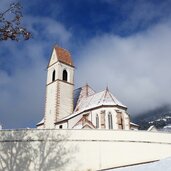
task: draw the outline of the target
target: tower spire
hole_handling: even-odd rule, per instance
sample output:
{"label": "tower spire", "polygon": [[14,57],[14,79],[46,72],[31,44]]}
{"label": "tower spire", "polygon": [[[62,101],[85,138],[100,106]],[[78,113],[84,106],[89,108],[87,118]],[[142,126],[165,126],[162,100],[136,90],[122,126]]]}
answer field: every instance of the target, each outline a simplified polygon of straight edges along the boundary
{"label": "tower spire", "polygon": [[56,122],[73,112],[73,101],[74,81],[74,67],[72,59],[70,54],[67,50],[62,48],[57,45],[53,48],[53,50],[50,61],[48,67],[47,79],[46,94],[45,112],[44,121],[44,127],[47,128],[54,128]]}

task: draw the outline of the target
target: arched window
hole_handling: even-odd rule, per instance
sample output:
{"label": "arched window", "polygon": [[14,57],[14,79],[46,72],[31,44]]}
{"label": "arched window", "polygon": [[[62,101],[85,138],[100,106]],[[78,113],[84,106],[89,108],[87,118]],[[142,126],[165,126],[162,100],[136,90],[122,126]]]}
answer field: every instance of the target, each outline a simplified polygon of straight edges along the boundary
{"label": "arched window", "polygon": [[68,74],[66,70],[63,70],[63,81],[67,81],[68,77],[67,79],[68,75]]}
{"label": "arched window", "polygon": [[99,128],[99,117],[97,113],[96,118],[96,128]]}
{"label": "arched window", "polygon": [[108,119],[109,129],[113,129],[112,114],[110,112],[108,115]]}
{"label": "arched window", "polygon": [[52,74],[52,82],[55,81],[55,69]]}

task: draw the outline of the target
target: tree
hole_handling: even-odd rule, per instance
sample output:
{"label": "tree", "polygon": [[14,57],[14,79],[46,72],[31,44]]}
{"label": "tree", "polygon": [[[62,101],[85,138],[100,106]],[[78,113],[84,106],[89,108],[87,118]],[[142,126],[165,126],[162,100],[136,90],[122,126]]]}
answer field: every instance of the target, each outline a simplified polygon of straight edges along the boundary
{"label": "tree", "polygon": [[22,15],[22,10],[21,12],[22,7],[20,3],[12,3],[9,8],[3,12],[1,13],[0,11],[0,40],[6,40],[10,39],[12,40],[19,41],[22,37],[25,40],[27,40],[31,38],[31,33],[27,31],[27,29],[21,26],[21,20],[23,16]]}

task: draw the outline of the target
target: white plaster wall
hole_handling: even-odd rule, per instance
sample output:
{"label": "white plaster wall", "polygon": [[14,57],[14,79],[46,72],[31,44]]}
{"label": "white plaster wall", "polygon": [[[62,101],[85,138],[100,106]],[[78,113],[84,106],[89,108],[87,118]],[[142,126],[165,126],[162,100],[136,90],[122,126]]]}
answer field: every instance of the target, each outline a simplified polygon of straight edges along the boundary
{"label": "white plaster wall", "polygon": [[[100,169],[104,169],[131,164],[134,164],[143,162],[147,162],[161,159],[166,157],[171,156],[171,134],[167,133],[152,132],[142,131],[126,131],[104,130],[37,130],[26,130],[27,134],[25,138],[17,136],[22,134],[22,130],[10,131],[0,131],[0,150],[5,142],[7,148],[9,144],[19,142],[21,146],[30,143],[34,148],[36,142],[41,143],[45,141],[49,142],[56,141],[59,134],[63,135],[67,135],[67,139],[63,145],[68,148],[77,149],[72,151],[72,159],[70,163],[66,167],[61,170],[64,171],[86,171],[89,169],[96,170]],[[30,171],[37,171],[32,167],[30,166]],[[48,149],[48,142],[45,148]],[[58,168],[53,170],[59,171]],[[38,135],[45,135],[43,137]],[[2,170],[1,165],[0,166],[0,170]],[[45,138],[49,135],[48,139]],[[16,155],[13,152],[12,155]],[[6,160],[9,160],[8,156]],[[19,162],[24,162],[23,160]],[[35,159],[35,161],[39,162]],[[58,146],[54,147],[57,148]]]}
{"label": "white plaster wall", "polygon": [[47,86],[46,89],[46,97],[45,112],[45,127],[48,128],[54,128],[54,124],[56,117],[56,106],[57,102],[56,101],[57,96],[56,94],[58,86],[57,88],[57,82],[53,82],[53,83]]}
{"label": "white plaster wall", "polygon": [[60,98],[59,113],[59,119],[61,119],[70,114],[73,112],[73,89],[74,89],[73,85],[60,81],[59,84],[60,93],[59,98],[60,96],[59,100]]}
{"label": "white plaster wall", "polygon": [[62,123],[55,125],[56,130],[57,129],[61,129],[60,126],[61,125],[62,125],[62,129],[68,129],[68,125],[67,122],[63,122],[65,123]]}

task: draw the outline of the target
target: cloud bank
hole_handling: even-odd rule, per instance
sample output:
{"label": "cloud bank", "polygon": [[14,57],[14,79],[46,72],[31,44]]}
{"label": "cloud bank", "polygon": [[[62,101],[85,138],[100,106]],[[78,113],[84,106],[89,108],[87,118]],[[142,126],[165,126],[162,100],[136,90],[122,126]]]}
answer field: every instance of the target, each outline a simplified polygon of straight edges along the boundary
{"label": "cloud bank", "polygon": [[78,66],[76,80],[77,84],[80,85],[84,84],[86,82],[90,83],[95,89],[100,90],[104,89],[108,85],[110,89],[119,100],[128,106],[131,115],[133,115],[148,111],[167,104],[171,104],[170,88],[171,82],[170,67],[171,69],[171,50],[170,46],[171,34],[171,23],[162,23],[148,29],[148,30],[125,38],[121,37],[111,34],[105,34],[99,37],[95,37],[85,44],[80,51],[80,59],[77,64]]}
{"label": "cloud bank", "polygon": [[[75,88],[82,86],[87,82],[97,91],[102,91],[107,85],[112,92],[123,104],[127,105],[129,112],[132,116],[171,103],[170,92],[171,77],[170,74],[171,52],[170,43],[171,37],[170,8],[170,1],[160,1],[159,5],[148,0],[125,2],[123,6],[122,0],[114,1],[103,0],[99,1],[86,1],[82,5],[82,1],[78,1],[74,6],[66,1],[54,1],[50,3],[47,1],[29,1],[23,0],[24,13],[23,24],[29,30],[33,33],[33,39],[25,42],[0,42],[0,121],[5,128],[35,127],[35,124],[41,120],[44,114],[44,110],[46,74],[46,68],[53,45],[57,43],[61,46],[71,51],[76,68],[75,73]],[[0,12],[9,6],[10,2],[5,0],[1,0]],[[108,2],[108,5],[100,2]],[[84,9],[81,13],[79,9]]]}

